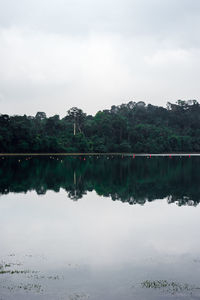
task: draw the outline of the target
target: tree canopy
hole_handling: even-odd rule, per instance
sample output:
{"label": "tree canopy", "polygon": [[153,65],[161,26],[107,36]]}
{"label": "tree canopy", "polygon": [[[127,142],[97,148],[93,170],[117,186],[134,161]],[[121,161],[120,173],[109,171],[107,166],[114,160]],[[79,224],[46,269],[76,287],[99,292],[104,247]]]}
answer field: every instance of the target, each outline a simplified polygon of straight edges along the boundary
{"label": "tree canopy", "polygon": [[10,116],[6,114],[0,114],[0,149],[1,153],[54,152],[99,152],[103,153],[108,152],[127,152],[142,153],[177,152],[200,152],[200,104],[195,100],[178,100],[175,104],[167,102],[167,108],[151,105],[146,105],[143,101],[135,102],[131,102],[117,106],[113,105],[109,110],[98,111],[94,116],[88,115],[78,108],[74,107],[68,110],[65,117],[61,118],[57,115],[47,117],[45,112],[37,112],[36,116],[18,115]]}

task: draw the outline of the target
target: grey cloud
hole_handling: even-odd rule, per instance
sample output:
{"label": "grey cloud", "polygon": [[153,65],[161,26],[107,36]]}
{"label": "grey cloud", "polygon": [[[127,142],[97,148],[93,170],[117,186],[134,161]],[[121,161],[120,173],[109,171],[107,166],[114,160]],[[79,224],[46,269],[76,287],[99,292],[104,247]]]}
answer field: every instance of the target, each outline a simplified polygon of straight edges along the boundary
{"label": "grey cloud", "polygon": [[197,0],[109,0],[57,0],[11,0],[1,1],[0,22],[1,26],[28,26],[32,29],[48,31],[58,33],[76,34],[86,33],[92,31],[101,31],[114,32],[126,34],[156,34],[165,35],[172,33],[178,29],[179,32],[193,32],[198,29],[200,22],[199,18],[200,2]]}
{"label": "grey cloud", "polygon": [[98,110],[126,101],[139,99],[156,104],[164,105],[169,100],[181,98],[199,98],[200,92],[198,80],[200,73],[200,41],[199,37],[200,19],[200,0],[79,0],[0,0],[0,88],[1,112],[34,114],[38,110],[43,110],[50,114],[59,113],[63,115],[69,107],[76,105],[82,108],[89,113],[94,113]]}

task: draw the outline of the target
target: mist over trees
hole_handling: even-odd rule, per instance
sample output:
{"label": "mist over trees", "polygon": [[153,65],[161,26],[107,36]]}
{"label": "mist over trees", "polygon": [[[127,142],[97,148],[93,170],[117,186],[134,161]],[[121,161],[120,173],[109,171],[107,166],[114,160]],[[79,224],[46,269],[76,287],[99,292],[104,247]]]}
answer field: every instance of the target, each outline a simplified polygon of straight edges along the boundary
{"label": "mist over trees", "polygon": [[200,104],[195,100],[187,100],[189,101],[178,100],[175,105],[168,102],[166,108],[156,106],[142,102],[131,102],[117,106],[114,105],[109,109],[97,112],[95,116],[85,114],[81,109],[74,107],[66,112],[66,116],[62,118],[58,115],[47,117],[45,112],[37,112],[36,116],[18,115],[10,116],[6,114],[0,114],[0,149],[1,153],[54,152],[103,152],[131,152],[138,153],[145,152],[149,153],[170,152],[200,152]]}

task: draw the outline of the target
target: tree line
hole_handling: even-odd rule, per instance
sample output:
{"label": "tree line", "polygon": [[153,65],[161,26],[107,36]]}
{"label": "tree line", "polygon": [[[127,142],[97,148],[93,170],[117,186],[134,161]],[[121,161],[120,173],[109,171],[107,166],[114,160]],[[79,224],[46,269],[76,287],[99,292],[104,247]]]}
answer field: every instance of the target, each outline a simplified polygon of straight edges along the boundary
{"label": "tree line", "polygon": [[88,115],[78,108],[74,107],[66,112],[66,116],[62,118],[58,115],[47,117],[44,112],[37,112],[36,116],[18,115],[10,116],[6,114],[0,114],[0,151],[4,153],[17,153],[21,152],[26,153],[65,152],[69,153],[74,152],[101,152],[99,153],[118,152],[149,153],[170,152],[200,152],[200,104],[195,100],[187,100],[189,101],[178,100],[175,105],[168,102],[166,108],[140,102],[131,102],[117,106],[113,106],[109,109],[97,112],[94,116]]}

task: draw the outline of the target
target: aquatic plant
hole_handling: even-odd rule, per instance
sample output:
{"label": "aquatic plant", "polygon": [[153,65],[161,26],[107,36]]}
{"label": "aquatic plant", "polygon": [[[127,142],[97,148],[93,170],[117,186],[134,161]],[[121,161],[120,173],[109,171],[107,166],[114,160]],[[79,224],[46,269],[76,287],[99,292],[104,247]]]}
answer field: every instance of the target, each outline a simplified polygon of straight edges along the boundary
{"label": "aquatic plant", "polygon": [[172,294],[183,292],[191,292],[195,290],[200,289],[200,287],[186,283],[181,283],[173,281],[161,280],[146,280],[141,283],[142,288],[155,289],[160,289],[164,291],[164,292],[168,292]]}

